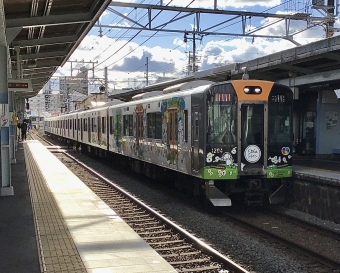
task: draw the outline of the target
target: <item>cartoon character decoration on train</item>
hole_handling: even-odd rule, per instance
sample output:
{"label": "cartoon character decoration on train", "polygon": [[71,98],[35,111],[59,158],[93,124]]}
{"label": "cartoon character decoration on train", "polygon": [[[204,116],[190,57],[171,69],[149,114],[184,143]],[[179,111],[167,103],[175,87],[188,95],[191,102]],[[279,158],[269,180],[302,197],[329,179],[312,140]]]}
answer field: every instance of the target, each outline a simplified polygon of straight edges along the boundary
{"label": "cartoon character decoration on train", "polygon": [[207,163],[221,163],[225,164],[229,166],[234,165],[234,160],[233,155],[229,152],[224,152],[221,157],[213,153],[209,152],[207,155],[206,160]]}
{"label": "cartoon character decoration on train", "polygon": [[290,148],[288,147],[282,147],[281,151],[282,157],[281,156],[277,156],[269,157],[268,160],[275,166],[281,167],[289,165],[288,164],[287,158],[288,159],[292,158],[291,157],[290,152]]}
{"label": "cartoon character decoration on train", "polygon": [[220,161],[224,161],[226,165],[231,165],[235,162],[234,161],[232,154],[228,152],[225,152],[220,159]]}

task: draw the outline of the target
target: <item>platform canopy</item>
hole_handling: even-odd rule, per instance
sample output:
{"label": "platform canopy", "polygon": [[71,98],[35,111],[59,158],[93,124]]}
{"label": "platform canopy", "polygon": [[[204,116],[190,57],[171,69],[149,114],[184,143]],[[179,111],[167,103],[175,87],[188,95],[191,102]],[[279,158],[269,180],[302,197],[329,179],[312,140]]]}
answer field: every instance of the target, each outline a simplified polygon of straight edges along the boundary
{"label": "platform canopy", "polygon": [[[24,80],[30,80],[31,88],[24,92],[20,92],[21,95],[27,98],[35,96],[39,92],[52,76],[59,66],[63,66],[86,35],[97,21],[102,13],[110,3],[110,0],[46,0],[42,1],[36,0],[2,0],[0,4],[0,43],[9,46],[9,54],[10,60],[9,69],[9,73],[13,79],[21,78]],[[22,65],[22,73],[20,73],[20,66],[18,66],[18,55]]]}

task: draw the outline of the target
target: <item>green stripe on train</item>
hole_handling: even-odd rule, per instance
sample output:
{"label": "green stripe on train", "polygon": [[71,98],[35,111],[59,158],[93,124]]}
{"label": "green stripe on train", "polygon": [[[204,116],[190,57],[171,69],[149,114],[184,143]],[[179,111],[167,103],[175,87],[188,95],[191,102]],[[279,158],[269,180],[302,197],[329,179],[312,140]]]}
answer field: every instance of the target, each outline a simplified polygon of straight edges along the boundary
{"label": "green stripe on train", "polygon": [[279,167],[275,166],[271,166],[267,168],[267,178],[281,178],[292,177],[292,166]]}

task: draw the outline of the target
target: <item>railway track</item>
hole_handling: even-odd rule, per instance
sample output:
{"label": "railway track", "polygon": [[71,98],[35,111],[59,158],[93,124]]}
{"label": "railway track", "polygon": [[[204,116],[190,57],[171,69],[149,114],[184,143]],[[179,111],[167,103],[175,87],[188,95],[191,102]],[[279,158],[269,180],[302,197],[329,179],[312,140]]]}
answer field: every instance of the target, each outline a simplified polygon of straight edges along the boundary
{"label": "railway track", "polygon": [[[42,139],[51,151],[60,160],[74,173],[111,208],[140,236],[179,272],[186,273],[184,272],[225,273],[231,272],[238,273],[247,273],[248,271],[222,254],[175,223],[131,194],[104,177],[75,158],[71,155],[60,149],[52,146],[50,142]],[[37,135],[31,138],[39,139]]]}
{"label": "railway track", "polygon": [[294,217],[283,214],[277,211],[253,212],[243,212],[234,213],[224,212],[227,217],[244,225],[256,232],[280,242],[285,246],[305,256],[309,263],[315,266],[314,262],[318,263],[319,270],[325,270],[317,272],[340,272],[340,233],[336,231],[332,231],[328,229],[313,224]]}

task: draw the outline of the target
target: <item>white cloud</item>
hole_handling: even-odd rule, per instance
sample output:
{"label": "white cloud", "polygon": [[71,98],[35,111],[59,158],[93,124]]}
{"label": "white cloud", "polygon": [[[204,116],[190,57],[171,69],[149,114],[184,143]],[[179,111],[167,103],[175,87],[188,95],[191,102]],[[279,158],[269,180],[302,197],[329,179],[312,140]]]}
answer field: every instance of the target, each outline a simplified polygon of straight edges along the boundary
{"label": "white cloud", "polygon": [[[91,34],[85,37],[78,49],[74,52],[70,60],[95,61],[95,77],[103,78],[105,66],[108,66],[110,86],[121,87],[134,87],[146,81],[146,57],[149,61],[148,70],[149,81],[153,81],[158,76],[184,76],[183,70],[188,62],[188,52],[192,50],[192,41],[183,42],[183,34],[175,34],[171,36],[161,35],[161,40],[155,40],[151,43],[144,42],[153,34],[144,32],[130,42],[125,34],[120,40],[116,30],[109,33],[113,36],[115,32],[115,39],[106,36],[100,37]],[[253,35],[261,35],[269,37],[250,37],[210,36],[204,36],[201,47],[197,44],[198,51],[196,56],[201,57],[201,70],[229,63],[244,62],[297,46],[286,39],[274,39],[270,36],[286,36],[286,26],[284,20],[274,23],[278,19],[272,18],[260,19],[262,18],[247,20],[246,32],[252,31],[265,25],[269,27],[255,31]],[[232,7],[237,8],[252,7],[256,5],[264,7],[271,7],[281,4],[280,0],[265,1],[241,0],[237,1],[231,0],[217,1],[218,7]],[[326,35],[322,27],[316,26],[299,33],[293,37],[295,41],[301,44],[306,44],[321,39]],[[294,33],[307,28],[307,21],[290,21],[290,33]],[[198,0],[192,3],[189,7],[199,7],[211,8],[213,1]],[[70,66],[66,65],[59,69],[57,75],[70,75]],[[230,26],[225,32],[235,31],[235,35],[241,33],[241,28]],[[171,5],[186,6],[189,2],[175,0]],[[102,17],[109,21],[110,14],[105,12]],[[335,28],[340,26],[338,18],[335,23]],[[128,26],[128,22],[120,22],[119,24]],[[190,30],[190,22],[185,26]],[[134,33],[128,33],[129,37],[133,37]],[[119,33],[126,33],[122,29]],[[91,65],[86,66],[91,69]],[[109,24],[118,24],[113,22]]]}

